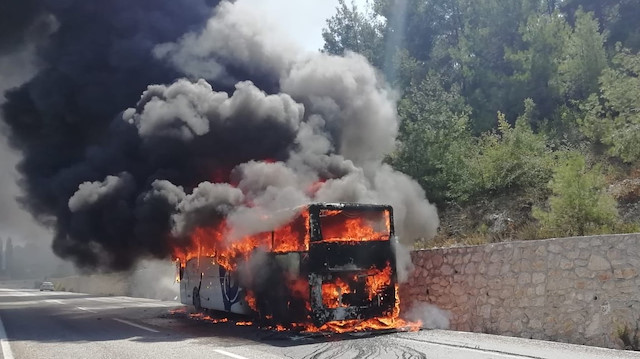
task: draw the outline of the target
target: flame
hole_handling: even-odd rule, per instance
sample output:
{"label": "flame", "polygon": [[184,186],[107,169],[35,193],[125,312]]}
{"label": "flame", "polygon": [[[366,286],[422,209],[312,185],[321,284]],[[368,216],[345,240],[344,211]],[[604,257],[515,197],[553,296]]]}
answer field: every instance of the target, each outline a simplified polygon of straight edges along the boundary
{"label": "flame", "polygon": [[245,301],[250,308],[255,312],[258,312],[255,295],[254,295],[252,291],[247,290],[245,296]]}
{"label": "flame", "polygon": [[230,320],[227,318],[214,318],[209,315],[207,315],[203,313],[190,313],[189,316],[192,319],[201,320],[206,321],[212,323],[222,323],[227,322]]}
{"label": "flame", "polygon": [[326,283],[322,283],[322,293],[323,305],[328,308],[334,309],[340,307],[347,307],[347,305],[342,302],[342,298],[343,294],[351,293],[351,289],[349,285],[342,280],[341,278],[337,278],[334,282]]}
{"label": "flame", "polygon": [[[308,253],[311,242],[311,226],[309,210],[305,208],[294,217],[289,223],[271,231],[254,234],[240,238],[230,239],[230,229],[224,219],[214,226],[196,228],[191,234],[188,246],[174,249],[174,256],[178,270],[183,270],[188,260],[195,258],[199,261],[208,261],[212,264],[217,264],[229,271],[235,271],[241,263],[246,261],[257,247],[269,252],[280,253],[298,252]],[[409,322],[399,318],[399,302],[397,284],[395,286],[395,307],[378,317],[365,320],[358,319],[328,322],[318,328],[312,324],[311,315],[310,285],[307,276],[287,275],[285,282],[291,299],[288,303],[290,308],[294,301],[304,302],[304,306],[296,306],[307,310],[306,320],[294,323],[276,324],[267,328],[275,330],[297,330],[309,332],[335,332],[339,333],[357,331],[390,329],[419,330],[421,323]],[[322,238],[315,238],[313,243],[330,242],[340,242],[346,245],[355,245],[355,242],[389,240],[392,228],[390,211],[354,212],[341,210],[321,210],[318,223]],[[388,262],[384,268],[373,267],[369,269],[338,274],[329,280],[324,280],[321,286],[323,306],[330,309],[355,305],[351,301],[380,300],[394,283],[392,266]],[[256,294],[249,289],[245,289],[244,301],[254,312],[258,313]],[[191,317],[216,322],[227,322],[228,318],[218,319],[195,312]],[[252,322],[236,322],[236,326],[252,325]]]}
{"label": "flame", "polygon": [[230,230],[224,220],[215,227],[199,227],[194,230],[191,236],[190,245],[185,248],[174,248],[173,258],[183,263],[193,258],[212,257],[213,261],[230,271],[235,270],[240,262],[247,259],[256,248],[262,248],[270,252],[280,253],[298,251],[307,251],[309,247],[309,216],[308,211],[302,211],[298,219],[271,232],[259,233],[232,240],[229,239]]}
{"label": "flame", "polygon": [[178,308],[170,310],[169,309],[169,314],[172,315],[181,314],[185,314],[186,312],[186,308],[182,307],[184,308]]}
{"label": "flame", "polygon": [[387,265],[384,269],[380,271],[375,269],[370,269],[367,274],[366,282],[366,286],[368,291],[368,299],[371,300],[375,297],[380,290],[391,285],[391,280],[392,272],[391,267],[388,262]]}
{"label": "flame", "polygon": [[395,329],[405,331],[416,331],[420,330],[422,324],[420,321],[414,322],[407,321],[399,317],[400,301],[398,287],[396,283],[395,288],[395,307],[389,315],[373,318],[366,320],[353,320],[335,321],[329,322],[318,328],[314,326],[308,326],[305,330],[311,332],[325,332],[327,331],[339,333],[378,330],[384,330]]}
{"label": "flame", "polygon": [[388,211],[383,211],[383,218],[376,218],[380,213],[376,212],[372,213],[376,217],[370,218],[359,216],[355,216],[347,211],[341,210],[323,210],[320,214],[320,224],[323,238],[321,242],[337,242],[366,241],[385,240],[389,239],[390,229],[390,215]]}

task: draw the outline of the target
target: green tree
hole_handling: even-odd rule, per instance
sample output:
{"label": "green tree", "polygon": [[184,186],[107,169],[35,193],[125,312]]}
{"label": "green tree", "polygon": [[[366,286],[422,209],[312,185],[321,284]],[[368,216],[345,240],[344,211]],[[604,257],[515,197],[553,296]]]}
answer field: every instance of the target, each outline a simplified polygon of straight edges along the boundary
{"label": "green tree", "polygon": [[579,9],[576,13],[575,26],[565,46],[565,50],[560,61],[557,78],[555,84],[567,100],[583,100],[598,90],[598,79],[607,64],[606,52],[604,48],[605,36],[599,29],[598,21],[593,18],[593,14],[584,12]]}
{"label": "green tree", "polygon": [[546,13],[532,15],[525,24],[519,27],[526,47],[522,50],[514,52],[509,50],[506,57],[515,64],[516,69],[513,76],[515,80],[520,83],[524,91],[535,103],[541,119],[551,119],[559,106],[564,102],[558,90],[550,85],[553,79],[557,76],[559,60],[562,56],[563,49],[568,40],[570,33],[570,28],[563,17],[556,10],[550,14]]}
{"label": "green tree", "polygon": [[322,32],[324,43],[323,51],[332,54],[341,55],[348,51],[356,52],[363,55],[374,65],[380,67],[384,50],[382,34],[381,32],[384,26],[382,22],[378,20],[373,12],[362,13],[353,2],[349,7],[344,0],[339,0],[339,4],[336,9],[337,13],[326,21],[326,26]]}
{"label": "green tree", "polygon": [[575,11],[581,8],[585,11],[593,12],[595,17],[602,26],[609,31],[609,35],[607,41],[609,49],[613,49],[616,43],[620,42],[625,47],[636,51],[640,50],[640,22],[637,21],[640,16],[640,7],[637,0],[563,0],[561,8],[571,23],[575,22]]}
{"label": "green tree", "polygon": [[457,194],[452,192],[452,184],[467,177],[461,174],[465,169],[464,156],[472,137],[468,127],[470,110],[456,88],[446,91],[440,77],[431,73],[421,81],[411,87],[399,105],[399,113],[401,124],[398,149],[391,159],[392,164],[398,169],[418,180],[427,193],[428,198],[441,206],[447,200],[455,198]]}
{"label": "green tree", "polygon": [[615,201],[612,196],[606,193],[604,176],[601,172],[600,166],[595,166],[591,169],[587,168],[584,156],[577,153],[570,153],[564,162],[555,169],[553,178],[549,185],[553,193],[549,201],[550,210],[548,212],[538,207],[533,208],[533,216],[540,221],[542,233],[548,236],[569,236],[605,233],[613,230],[618,220],[618,214]]}
{"label": "green tree", "polygon": [[605,69],[600,79],[600,90],[598,94],[592,95],[583,107],[585,116],[580,123],[580,129],[588,137],[609,146],[609,154],[620,158],[627,163],[637,162],[640,157],[640,106],[638,102],[640,98],[640,54],[631,54],[628,50],[618,49],[619,53],[612,59],[612,68]]}
{"label": "green tree", "polygon": [[451,51],[453,63],[461,68],[463,94],[474,111],[474,129],[479,132],[491,129],[495,122],[495,113],[499,110],[504,111],[508,118],[516,118],[517,114],[522,112],[522,102],[527,96],[513,76],[516,69],[507,56],[507,49],[520,50],[524,47],[522,35],[517,31],[532,13],[539,10],[539,1],[520,1],[487,0],[483,1],[461,1],[462,27],[457,43]]}

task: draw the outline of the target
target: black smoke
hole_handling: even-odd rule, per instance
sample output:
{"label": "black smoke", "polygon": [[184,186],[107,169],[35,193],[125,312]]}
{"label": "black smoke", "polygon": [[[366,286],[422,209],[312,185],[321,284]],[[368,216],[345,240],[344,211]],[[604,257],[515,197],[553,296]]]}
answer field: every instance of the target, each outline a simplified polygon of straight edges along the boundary
{"label": "black smoke", "polygon": [[[104,212],[102,217],[93,218],[88,212],[72,219],[67,203],[82,182],[102,180],[108,175],[134,167],[130,173],[150,172],[153,165],[142,159],[140,142],[132,126],[114,120],[119,112],[135,103],[149,83],[169,83],[181,74],[151,54],[157,44],[178,39],[184,33],[201,27],[210,16],[217,1],[197,0],[160,1],[152,0],[127,1],[73,0],[60,1],[34,0],[21,1],[1,0],[0,5],[0,48],[8,51],[29,40],[34,27],[43,16],[55,19],[56,29],[45,41],[38,43],[37,54],[41,69],[32,80],[6,94],[6,103],[2,106],[3,117],[10,128],[9,141],[25,155],[19,165],[24,193],[23,204],[36,218],[49,223],[53,217],[58,232],[53,246],[57,254],[75,259],[80,265],[93,265],[96,261],[95,247],[99,244],[111,246],[113,267],[128,267],[136,254],[128,250],[139,245],[131,242],[132,203],[136,200],[132,191],[127,198],[105,198],[112,213]],[[97,225],[108,231],[88,233]],[[134,176],[133,182],[140,181],[140,177]]]}
{"label": "black smoke", "polygon": [[173,247],[187,245],[191,229],[225,217],[232,227],[231,236],[242,236],[283,224],[288,219],[271,216],[272,222],[258,220],[268,213],[314,201],[344,201],[394,204],[398,232],[408,239],[433,235],[438,219],[417,183],[382,162],[394,148],[397,125],[394,94],[363,57],[352,54],[342,57],[302,53],[239,3],[198,0],[88,0],[40,1],[24,7],[22,19],[3,43],[14,43],[18,33],[33,28],[26,23],[45,17],[53,24],[46,39],[36,43],[40,70],[30,81],[7,93],[2,115],[10,129],[10,143],[25,155],[18,168],[22,176],[23,204],[38,220],[55,228],[54,252],[84,268],[128,269],[143,257],[168,258]]}

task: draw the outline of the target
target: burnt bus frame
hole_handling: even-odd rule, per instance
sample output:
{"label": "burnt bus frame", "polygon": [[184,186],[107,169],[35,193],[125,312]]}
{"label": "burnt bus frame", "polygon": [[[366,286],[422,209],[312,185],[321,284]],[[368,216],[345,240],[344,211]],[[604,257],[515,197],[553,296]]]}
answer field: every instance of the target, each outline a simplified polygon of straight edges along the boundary
{"label": "burnt bus frame", "polygon": [[[392,207],[388,205],[358,204],[343,203],[335,204],[316,203],[308,206],[309,216],[310,239],[308,255],[301,265],[309,279],[311,311],[311,317],[315,325],[320,326],[330,321],[341,320],[364,320],[390,314],[395,307],[395,289],[397,281],[396,263],[392,240],[395,241],[395,233]],[[389,215],[389,236],[388,240],[340,242],[322,242],[321,226],[319,222],[321,210],[376,211],[374,212],[387,211]],[[391,283],[377,298],[377,302],[373,302],[363,305],[335,308],[328,308],[323,305],[321,285],[323,281],[346,275],[353,275],[366,277],[366,272],[373,267],[382,271],[388,264],[391,268]]]}
{"label": "burnt bus frame", "polygon": [[[309,251],[295,251],[279,253],[273,252],[267,253],[267,266],[262,272],[268,275],[265,281],[269,286],[261,289],[251,288],[256,295],[257,318],[267,324],[281,324],[307,322],[310,318],[314,324],[319,327],[330,321],[339,320],[364,320],[390,314],[395,308],[395,287],[397,282],[396,263],[392,241],[396,241],[392,206],[383,205],[340,203],[316,203],[303,206],[308,212],[309,228]],[[389,238],[385,240],[342,242],[322,242],[322,235],[319,220],[321,210],[374,211],[389,211]],[[391,283],[382,293],[383,299],[368,305],[334,308],[324,307],[322,300],[322,282],[345,274],[366,276],[366,272],[373,267],[380,270],[386,268],[387,264],[391,267]],[[305,299],[311,304],[311,313],[304,305],[305,298],[293,298],[289,295],[285,281],[287,268],[278,262],[278,257],[294,254],[299,255],[299,278],[309,279],[309,297]],[[188,289],[185,293],[186,298],[190,298],[197,307],[194,294],[199,293],[202,282],[202,275],[200,281],[193,289],[194,297],[190,297]],[[206,309],[228,311],[227,307],[206,307]],[[185,268],[180,264],[179,272],[180,280],[183,279]],[[275,240],[273,231],[270,240]]]}

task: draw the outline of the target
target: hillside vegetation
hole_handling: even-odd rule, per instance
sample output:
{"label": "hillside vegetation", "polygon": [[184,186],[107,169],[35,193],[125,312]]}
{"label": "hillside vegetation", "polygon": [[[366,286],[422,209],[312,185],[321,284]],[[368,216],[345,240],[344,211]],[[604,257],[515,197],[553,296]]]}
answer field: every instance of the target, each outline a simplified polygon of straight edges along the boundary
{"label": "hillside vegetation", "polygon": [[521,0],[373,0],[364,10],[342,0],[334,16],[329,19],[323,32],[325,53],[340,54],[349,51],[360,53],[376,66],[399,93],[398,111],[401,122],[397,150],[388,160],[393,166],[418,180],[440,213],[441,227],[437,239],[422,244],[427,246],[608,233],[640,231],[640,21],[640,3],[636,0]]}

